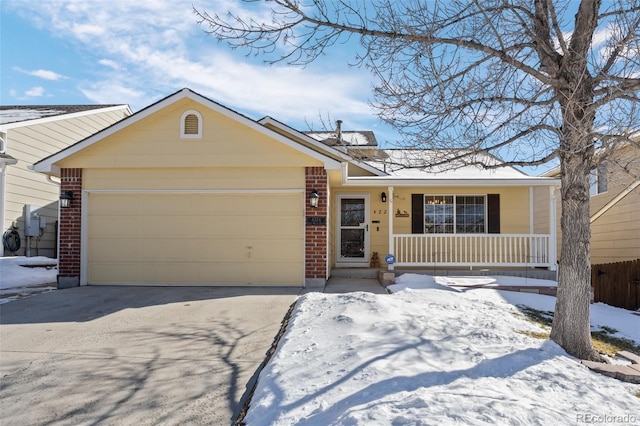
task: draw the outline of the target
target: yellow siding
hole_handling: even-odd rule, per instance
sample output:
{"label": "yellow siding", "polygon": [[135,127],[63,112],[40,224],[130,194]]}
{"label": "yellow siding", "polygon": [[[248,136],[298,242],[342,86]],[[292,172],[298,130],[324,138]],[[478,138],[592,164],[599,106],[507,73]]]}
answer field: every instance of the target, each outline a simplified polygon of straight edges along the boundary
{"label": "yellow siding", "polygon": [[[640,258],[640,187],[627,195],[597,219],[591,223],[591,264],[609,263],[636,259]],[[629,146],[615,152],[614,157],[606,162],[608,174],[608,191],[603,193],[594,195],[590,198],[590,213],[592,217],[627,188],[636,180],[634,176],[640,175],[640,151]],[[558,256],[560,255],[562,239],[562,231],[560,226],[561,206],[560,191],[556,191],[557,207],[557,228]],[[630,170],[630,174],[615,164],[621,165]],[[543,200],[537,197],[536,202]]]}
{"label": "yellow siding", "polygon": [[[191,167],[294,167],[323,165],[320,161],[314,159],[267,136],[262,133],[188,99],[183,99],[131,125],[60,162],[60,167],[103,168],[140,168]],[[187,110],[196,110],[202,114],[202,138],[180,139],[180,125],[181,115]]]}
{"label": "yellow siding", "polygon": [[[591,224],[591,264],[597,264],[639,259],[640,255],[640,187],[638,187],[613,206]],[[594,202],[591,210],[593,214],[604,205],[603,201],[612,199],[619,193],[622,188],[618,186],[604,194],[592,197],[592,201],[597,198],[599,202]]]}
{"label": "yellow siding", "polygon": [[[98,112],[80,116],[7,129],[7,153],[18,160],[18,164],[7,167],[5,210],[5,221],[2,225],[4,230],[9,229],[14,223],[18,226],[20,234],[24,236],[24,222],[23,213],[24,205],[29,204],[41,207],[40,215],[46,218],[47,226],[37,245],[39,255],[54,257],[55,237],[55,222],[57,218],[57,204],[60,192],[59,185],[48,181],[46,175],[27,169],[38,161],[63,149],[120,120],[126,116],[126,111],[121,109],[116,111]],[[32,255],[36,255],[36,243],[32,242]],[[18,253],[24,255],[25,241],[23,237],[22,248]]]}

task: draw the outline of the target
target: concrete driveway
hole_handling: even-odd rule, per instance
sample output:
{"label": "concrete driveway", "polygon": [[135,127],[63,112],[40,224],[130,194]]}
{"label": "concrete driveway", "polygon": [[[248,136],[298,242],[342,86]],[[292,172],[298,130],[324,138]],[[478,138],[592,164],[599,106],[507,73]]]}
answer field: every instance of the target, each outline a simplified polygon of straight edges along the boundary
{"label": "concrete driveway", "polygon": [[282,288],[112,287],[84,287],[55,291],[0,305],[0,403],[1,423],[9,425],[118,424],[129,425],[186,424],[229,425],[237,414],[247,385],[257,370],[280,327],[285,314],[301,289]]}

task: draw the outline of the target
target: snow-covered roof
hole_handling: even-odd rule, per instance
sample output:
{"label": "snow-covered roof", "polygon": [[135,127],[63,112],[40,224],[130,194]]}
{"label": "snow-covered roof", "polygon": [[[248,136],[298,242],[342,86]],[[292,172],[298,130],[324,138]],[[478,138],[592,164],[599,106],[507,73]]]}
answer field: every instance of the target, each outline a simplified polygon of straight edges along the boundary
{"label": "snow-covered roof", "polygon": [[46,105],[0,106],[0,124],[7,124],[39,119],[43,118],[75,113],[104,108],[119,106],[116,104],[109,104],[107,105]]}
{"label": "snow-covered roof", "polygon": [[484,153],[465,154],[465,151],[455,150],[450,151],[436,150],[408,149],[389,149],[380,151],[379,159],[366,161],[372,166],[387,173],[391,177],[408,179],[507,179],[530,178],[526,174],[512,167],[506,166],[494,168],[487,168],[482,165],[492,166],[499,165],[500,161],[491,155]]}
{"label": "snow-covered roof", "polygon": [[371,131],[342,131],[342,143],[338,142],[337,132],[304,132],[309,136],[330,146],[338,145],[353,146],[377,146],[377,141],[373,132]]}

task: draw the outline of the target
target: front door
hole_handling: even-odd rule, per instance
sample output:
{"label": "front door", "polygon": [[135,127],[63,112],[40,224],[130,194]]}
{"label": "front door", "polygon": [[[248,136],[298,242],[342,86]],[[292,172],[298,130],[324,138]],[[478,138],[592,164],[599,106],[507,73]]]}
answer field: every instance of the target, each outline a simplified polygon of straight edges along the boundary
{"label": "front door", "polygon": [[337,253],[338,257],[337,262],[343,266],[357,266],[364,267],[369,265],[369,200],[368,195],[352,195],[342,194],[338,196],[338,208]]}

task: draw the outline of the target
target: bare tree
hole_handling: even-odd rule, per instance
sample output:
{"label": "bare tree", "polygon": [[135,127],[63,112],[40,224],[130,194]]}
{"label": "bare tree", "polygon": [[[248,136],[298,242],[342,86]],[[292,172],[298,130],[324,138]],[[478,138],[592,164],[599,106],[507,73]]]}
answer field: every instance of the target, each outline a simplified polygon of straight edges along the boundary
{"label": "bare tree", "polygon": [[558,159],[561,167],[562,239],[558,294],[551,337],[572,355],[584,359],[600,359],[591,344],[589,323],[590,277],[589,174],[595,165],[594,152],[598,148],[600,160],[622,143],[630,144],[640,125],[640,0],[448,0],[274,0],[223,15],[194,10],[205,30],[234,48],[246,48],[247,54],[264,55],[266,62],[305,65],[330,52],[331,45],[357,39],[360,43],[353,64],[371,69],[374,83],[375,103],[381,118],[395,127],[404,138],[404,146],[454,149],[465,148],[464,153],[490,152],[502,159],[505,165],[532,166]]}

